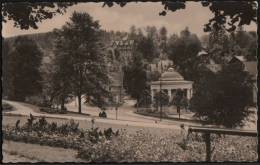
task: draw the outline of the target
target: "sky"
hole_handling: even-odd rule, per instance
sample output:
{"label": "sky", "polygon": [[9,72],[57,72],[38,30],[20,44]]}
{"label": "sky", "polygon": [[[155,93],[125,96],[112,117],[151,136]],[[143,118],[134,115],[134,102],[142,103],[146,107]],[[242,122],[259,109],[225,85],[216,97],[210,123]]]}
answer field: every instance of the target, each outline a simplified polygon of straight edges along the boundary
{"label": "sky", "polygon": [[[32,29],[26,30],[21,30],[17,28],[13,27],[13,21],[8,21],[7,23],[3,23],[2,29],[2,33],[3,37],[8,37],[26,34],[39,33],[51,31],[55,28],[61,28],[69,19],[71,15],[74,11],[82,12],[86,12],[90,14],[95,20],[99,20],[102,29],[106,30],[123,31],[129,31],[131,25],[135,25],[137,27],[143,28],[147,26],[155,26],[158,28],[164,26],[168,29],[168,34],[172,34],[174,33],[179,34],[181,30],[185,29],[187,26],[191,32],[196,34],[199,36],[206,34],[203,30],[204,25],[213,15],[207,7],[202,7],[200,2],[187,2],[186,8],[182,10],[178,10],[174,12],[169,11],[166,16],[159,16],[159,12],[163,11],[163,5],[159,2],[137,2],[139,3],[132,2],[123,7],[116,5],[110,8],[106,6],[102,8],[103,3],[95,3],[80,3],[71,7],[67,9],[67,12],[63,15],[58,15],[49,20],[45,20],[41,23],[37,25],[40,27],[36,30]],[[256,32],[257,26],[255,23],[252,23],[251,25],[243,27],[248,31],[255,30]]]}

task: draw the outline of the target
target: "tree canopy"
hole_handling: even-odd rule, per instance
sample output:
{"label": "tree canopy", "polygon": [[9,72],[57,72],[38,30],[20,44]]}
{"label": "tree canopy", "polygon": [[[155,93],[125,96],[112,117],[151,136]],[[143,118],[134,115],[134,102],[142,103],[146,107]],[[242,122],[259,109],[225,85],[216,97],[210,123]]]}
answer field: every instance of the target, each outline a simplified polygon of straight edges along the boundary
{"label": "tree canopy", "polygon": [[25,101],[26,97],[29,96],[36,95],[40,93],[42,88],[41,83],[42,78],[39,69],[40,65],[41,67],[42,54],[37,45],[31,40],[25,37],[18,37],[15,41],[13,50],[7,54],[8,57],[7,62],[6,75],[9,75],[8,81],[7,81],[9,89],[8,90],[8,98],[14,100]]}
{"label": "tree canopy", "polygon": [[[208,7],[213,14],[214,14],[213,18],[209,19],[209,22],[204,24],[204,31],[207,32],[213,29],[218,29],[223,26],[227,31],[231,32],[235,30],[237,26],[248,25],[252,22],[256,23],[257,17],[257,1],[203,1],[199,3],[204,7]],[[67,11],[65,10],[69,7],[76,4],[76,2],[38,2],[24,2],[16,3],[10,2],[6,3],[2,3],[2,11],[3,21],[10,20],[14,20],[14,26],[23,29],[27,29],[31,28],[38,29],[38,23],[46,19],[51,19],[54,15],[58,14],[62,14]],[[169,11],[175,12],[177,10],[185,9],[186,5],[186,1],[185,0],[181,1],[162,1],[163,11],[159,12],[159,15],[164,16]],[[129,0],[127,1],[117,1],[119,2],[107,1],[103,2],[103,7],[106,6],[111,7],[115,4],[119,5],[123,7],[128,3],[132,1]],[[133,1],[134,2],[138,1]]]}
{"label": "tree canopy", "polygon": [[196,112],[196,116],[198,116],[203,120],[208,122],[212,124],[223,125],[227,127],[231,127],[242,126],[244,119],[248,116],[249,112],[247,108],[250,104],[251,92],[251,78],[241,65],[236,63],[234,64],[224,65],[222,71],[215,74],[211,72],[205,70],[200,77],[200,83],[197,83],[196,89],[197,89],[191,101],[191,106],[192,110]]}
{"label": "tree canopy", "polygon": [[172,60],[175,66],[177,71],[181,73],[184,77],[185,79],[190,80],[196,80],[197,64],[198,59],[197,55],[198,53],[201,49],[201,45],[200,41],[196,35],[195,34],[191,34],[189,30],[186,28],[181,32],[180,37],[174,34],[170,38],[167,45],[167,51],[169,59]]}
{"label": "tree canopy", "polygon": [[[94,20],[90,15],[86,13],[74,12],[71,17],[69,22],[68,22],[59,30],[55,30],[56,36],[58,41],[59,41],[56,45],[56,59],[58,66],[57,73],[60,77],[64,87],[71,87],[72,93],[75,96],[77,96],[79,103],[79,113],[81,113],[81,98],[83,94],[88,102],[98,106],[99,107],[103,107],[105,103],[106,96],[108,96],[107,85],[109,83],[109,79],[105,62],[105,56],[104,47],[101,42],[100,33],[100,26],[98,22]],[[65,83],[70,85],[63,84]]]}

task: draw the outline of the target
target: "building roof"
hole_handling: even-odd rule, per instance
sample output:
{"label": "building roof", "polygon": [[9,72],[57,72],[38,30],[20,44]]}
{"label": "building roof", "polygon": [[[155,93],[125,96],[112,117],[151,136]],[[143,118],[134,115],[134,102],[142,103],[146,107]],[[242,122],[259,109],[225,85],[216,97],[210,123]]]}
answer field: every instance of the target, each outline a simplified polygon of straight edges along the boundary
{"label": "building roof", "polygon": [[207,64],[206,67],[211,71],[215,73],[221,71],[222,70],[222,66],[219,64]]}
{"label": "building roof", "polygon": [[176,71],[172,68],[170,68],[165,72],[163,73],[160,79],[160,80],[165,81],[175,81],[184,80],[184,78]]}
{"label": "building roof", "polygon": [[204,50],[201,50],[198,54],[198,56],[205,55],[207,55],[209,53]]}
{"label": "building roof", "polygon": [[244,56],[243,56],[236,56],[234,57],[243,62],[247,61],[246,60]]}
{"label": "building roof", "polygon": [[151,85],[155,85],[156,86],[161,84],[162,86],[165,85],[180,85],[189,84],[193,84],[193,82],[191,81],[182,80],[178,81],[154,81],[149,84]]}

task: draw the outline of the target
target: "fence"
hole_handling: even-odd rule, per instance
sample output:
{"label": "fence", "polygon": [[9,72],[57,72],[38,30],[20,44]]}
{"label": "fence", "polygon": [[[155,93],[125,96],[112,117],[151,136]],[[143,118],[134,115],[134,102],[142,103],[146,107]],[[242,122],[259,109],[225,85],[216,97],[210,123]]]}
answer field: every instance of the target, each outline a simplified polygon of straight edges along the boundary
{"label": "fence", "polygon": [[224,129],[220,128],[202,127],[193,126],[188,128],[190,129],[188,130],[190,133],[195,132],[203,133],[205,134],[206,152],[206,161],[209,162],[211,161],[211,147],[210,138],[210,134],[218,134],[233,135],[244,136],[257,137],[257,133],[256,131],[244,130],[238,130]]}

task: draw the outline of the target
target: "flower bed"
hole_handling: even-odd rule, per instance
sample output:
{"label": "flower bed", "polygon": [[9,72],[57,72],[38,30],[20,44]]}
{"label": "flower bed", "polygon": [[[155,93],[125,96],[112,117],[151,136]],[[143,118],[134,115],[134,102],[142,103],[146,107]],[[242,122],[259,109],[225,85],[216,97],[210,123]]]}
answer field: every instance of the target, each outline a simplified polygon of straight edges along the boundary
{"label": "flower bed", "polygon": [[[86,147],[81,148],[79,151],[79,157],[88,161],[101,162],[159,162],[163,161],[172,162],[188,162],[205,161],[206,153],[205,144],[202,137],[196,137],[195,135],[191,135],[188,139],[184,140],[181,135],[170,135],[163,137],[152,135],[147,132],[138,132],[135,134],[130,134],[122,133],[117,137],[110,141],[101,141],[93,145]],[[215,149],[213,150],[212,157],[212,161],[257,161],[257,139],[255,138],[229,136],[227,137],[219,137],[215,136],[212,143]]]}
{"label": "flower bed", "polygon": [[[78,128],[78,124],[72,120],[59,126],[55,123],[48,123],[44,117],[36,121],[32,115],[31,115],[26,124],[20,127],[18,120],[15,127],[3,127],[3,137],[8,140],[27,142],[58,147],[77,149],[79,157],[87,161],[94,162],[155,162],[168,161],[175,162],[204,161],[206,156],[205,142],[202,135],[193,133],[188,136],[183,129],[182,134],[170,133],[167,135],[162,136],[149,133],[142,130],[132,134],[123,131],[119,132],[114,132],[111,128],[101,131],[97,128],[88,130],[83,130]],[[222,136],[212,135],[211,143],[213,148],[211,161],[257,161],[257,138],[233,136]]]}
{"label": "flower bed", "polygon": [[97,128],[88,130],[83,130],[78,128],[79,124],[72,120],[68,123],[65,123],[59,126],[55,122],[49,123],[46,121],[44,117],[41,118],[37,121],[35,121],[35,118],[31,115],[27,122],[23,126],[19,127],[19,119],[16,123],[16,127],[5,126],[2,131],[4,139],[9,140],[25,142],[36,144],[46,145],[50,146],[67,148],[78,149],[84,146],[88,146],[94,143],[96,143],[103,138],[107,140],[111,139],[113,136],[117,136],[119,132],[115,132],[110,128],[101,131]]}

